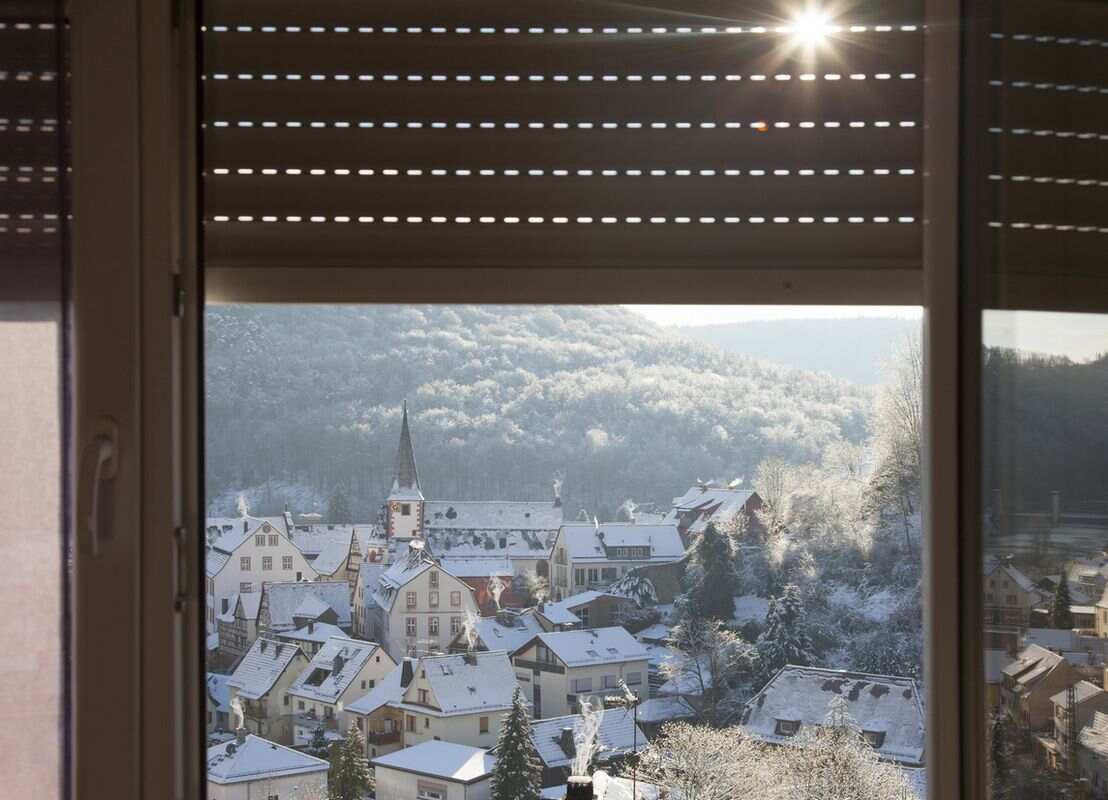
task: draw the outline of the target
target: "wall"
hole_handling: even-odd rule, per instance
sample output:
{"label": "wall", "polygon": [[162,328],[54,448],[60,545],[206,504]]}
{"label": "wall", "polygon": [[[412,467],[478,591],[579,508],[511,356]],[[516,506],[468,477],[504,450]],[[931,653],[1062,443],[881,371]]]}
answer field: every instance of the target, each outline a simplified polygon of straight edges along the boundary
{"label": "wall", "polygon": [[[476,614],[478,610],[470,589],[465,583],[433,566],[399,590],[389,614],[387,630],[382,631],[385,647],[394,659],[402,658],[411,649],[420,654],[431,652],[447,652],[455,634],[451,633],[451,617],[459,617],[463,622],[467,609]],[[417,619],[416,636],[410,640],[406,634],[406,620],[409,616]],[[439,619],[439,632],[437,636],[429,634],[429,620],[432,616]],[[407,592],[415,591],[417,596],[417,603],[414,609],[407,608]],[[439,603],[436,609],[430,606],[430,594],[434,590],[439,593]],[[460,606],[451,606],[450,597],[452,591],[460,592]],[[438,589],[431,589],[430,584],[431,574],[438,574]]]}
{"label": "wall", "polygon": [[438,779],[425,778],[397,770],[378,767],[376,771],[377,783],[377,800],[415,800],[420,782],[433,783],[446,789],[445,800],[488,800],[490,796],[490,781],[486,779],[467,786]]}
{"label": "wall", "polygon": [[323,770],[318,772],[281,777],[272,779],[221,785],[209,781],[207,785],[208,800],[263,800],[271,795],[276,795],[282,800],[316,800],[327,797],[327,771]]}
{"label": "wall", "polygon": [[[317,575],[299,550],[282,534],[274,528],[263,535],[268,536],[273,533],[278,534],[278,546],[256,546],[254,536],[263,533],[260,528],[248,537],[229,558],[221,571],[214,578],[214,594],[208,594],[207,601],[217,617],[222,611],[221,600],[239,592],[241,582],[250,582],[254,592],[261,591],[263,582],[284,582],[297,580],[297,572],[305,580],[315,580]],[[262,570],[262,557],[273,557],[273,570]],[[240,570],[240,557],[250,557],[250,571]],[[282,559],[286,556],[292,556],[292,569],[282,569]],[[214,632],[214,625],[208,622],[208,633]]]}

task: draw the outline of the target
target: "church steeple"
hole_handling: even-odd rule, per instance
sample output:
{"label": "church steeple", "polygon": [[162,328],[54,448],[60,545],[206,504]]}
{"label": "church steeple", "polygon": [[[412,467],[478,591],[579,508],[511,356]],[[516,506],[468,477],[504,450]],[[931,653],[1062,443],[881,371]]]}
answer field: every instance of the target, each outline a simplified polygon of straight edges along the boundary
{"label": "church steeple", "polygon": [[420,491],[418,476],[409,426],[406,400],[404,400],[402,408],[402,424],[399,444],[395,462],[393,492],[406,489]]}

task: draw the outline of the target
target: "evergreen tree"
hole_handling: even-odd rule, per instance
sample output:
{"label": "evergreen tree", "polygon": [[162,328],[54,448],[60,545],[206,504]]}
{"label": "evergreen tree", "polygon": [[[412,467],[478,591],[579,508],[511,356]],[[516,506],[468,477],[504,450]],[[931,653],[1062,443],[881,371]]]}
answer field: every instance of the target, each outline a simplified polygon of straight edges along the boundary
{"label": "evergreen tree", "polygon": [[771,598],[766,620],[766,627],[757,644],[759,659],[759,681],[762,685],[774,676],[778,670],[787,665],[808,666],[813,660],[811,644],[807,631],[803,603],[798,587],[791,584],[786,586],[782,595],[776,598]]}
{"label": "evergreen tree", "polygon": [[352,723],[343,742],[332,746],[331,755],[331,768],[329,774],[329,800],[361,800],[368,791],[373,788],[373,778],[365,754],[365,742],[360,730]]}
{"label": "evergreen tree", "polygon": [[1070,609],[1072,602],[1068,586],[1068,581],[1064,573],[1060,579],[1053,599],[1052,616],[1053,627],[1061,629],[1069,629],[1074,627],[1073,615]]}
{"label": "evergreen tree", "polygon": [[694,558],[697,568],[694,572],[693,584],[690,589],[691,608],[695,608],[699,614],[729,622],[734,616],[734,597],[737,587],[737,580],[734,570],[732,548],[726,538],[720,534],[714,523],[709,523],[696,543]]}
{"label": "evergreen tree", "polygon": [[330,524],[350,524],[352,521],[352,514],[350,508],[348,499],[343,489],[341,488],[336,490],[329,500],[328,507],[328,520]]}
{"label": "evergreen tree", "polygon": [[305,749],[311,755],[322,758],[328,758],[329,754],[329,748],[327,743],[322,725],[315,729],[311,739]]}
{"label": "evergreen tree", "polygon": [[512,710],[502,724],[496,748],[496,759],[491,778],[491,800],[540,800],[542,767],[531,738],[531,726],[519,687],[514,692]]}

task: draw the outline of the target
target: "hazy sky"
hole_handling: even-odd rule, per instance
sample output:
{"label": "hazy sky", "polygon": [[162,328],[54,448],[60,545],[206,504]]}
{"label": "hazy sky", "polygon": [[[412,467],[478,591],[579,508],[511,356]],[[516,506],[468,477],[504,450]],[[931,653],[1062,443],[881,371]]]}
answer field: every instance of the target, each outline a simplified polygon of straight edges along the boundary
{"label": "hazy sky", "polygon": [[[986,312],[984,323],[984,337],[986,345],[1010,347],[1024,351],[1067,356],[1076,361],[1088,360],[1108,351],[1108,315],[1043,312],[992,312]],[[909,306],[751,306],[703,305],[691,306],[675,305],[663,306],[633,305],[628,308],[666,326],[687,326],[760,320],[825,318],[890,317],[917,319],[922,317],[922,308]]]}

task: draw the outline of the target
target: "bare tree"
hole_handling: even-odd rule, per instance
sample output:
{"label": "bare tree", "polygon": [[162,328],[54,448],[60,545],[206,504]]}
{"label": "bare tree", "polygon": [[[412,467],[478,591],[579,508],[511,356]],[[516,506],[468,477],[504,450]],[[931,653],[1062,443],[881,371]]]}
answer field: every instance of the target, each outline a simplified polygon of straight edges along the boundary
{"label": "bare tree", "polygon": [[711,725],[723,724],[732,716],[745,696],[741,693],[741,684],[752,676],[756,649],[737,634],[725,628],[719,620],[695,615],[688,615],[673,629],[670,641],[676,653],[661,666],[665,677],[676,684],[680,693],[699,696],[700,701],[697,705],[701,719]]}

